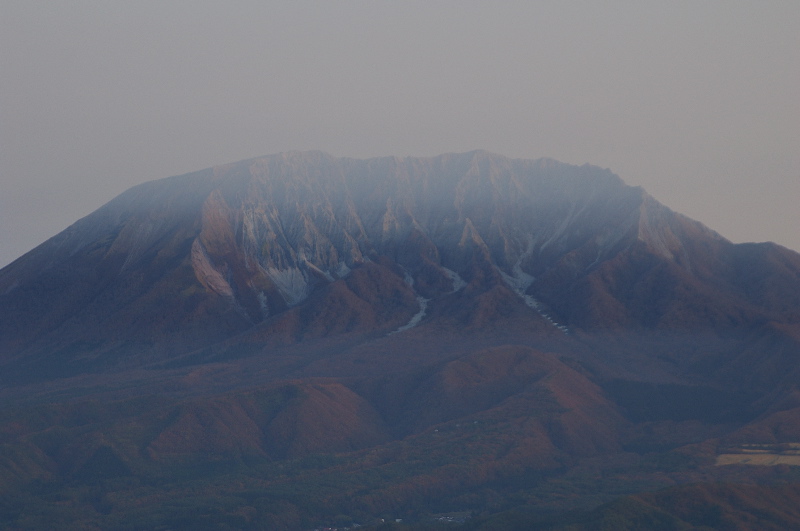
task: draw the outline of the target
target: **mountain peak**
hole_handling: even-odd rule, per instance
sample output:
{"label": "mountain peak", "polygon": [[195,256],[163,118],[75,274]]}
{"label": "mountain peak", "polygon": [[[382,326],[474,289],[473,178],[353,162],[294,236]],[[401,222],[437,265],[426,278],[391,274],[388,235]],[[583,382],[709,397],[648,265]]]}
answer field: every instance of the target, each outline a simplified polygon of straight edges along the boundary
{"label": "mountain peak", "polygon": [[[135,340],[170,347],[190,330],[203,330],[185,349],[276,319],[290,308],[312,304],[332,284],[345,282],[353,271],[369,263],[403,282],[412,304],[401,311],[414,313],[416,296],[435,306],[451,294],[456,277],[477,294],[500,285],[517,295],[519,303],[531,311],[530,318],[571,328],[611,322],[600,314],[609,309],[583,300],[579,286],[602,273],[604,280],[592,287],[619,308],[632,304],[606,284],[617,263],[632,267],[631,258],[655,268],[663,259],[684,271],[681,282],[699,282],[730,269],[725,262],[730,242],[696,222],[669,210],[639,188],[629,187],[610,171],[587,165],[577,167],[546,159],[522,161],[479,150],[426,158],[343,159],[320,152],[286,152],[147,183],[132,188],[0,272],[0,302],[18,313],[14,322],[29,323],[22,333],[9,325],[3,330],[6,343],[41,352],[60,349],[91,333],[107,338],[101,344]],[[44,278],[55,284],[52,292],[36,294]],[[732,297],[747,307],[748,296],[737,292]],[[628,319],[640,320],[635,313],[614,311]],[[163,299],[170,302],[156,312],[152,305]],[[420,324],[436,319],[428,312]]]}
{"label": "mountain peak", "polygon": [[[749,477],[741,469],[755,457],[796,464],[800,365],[800,255],[772,244],[734,245],[701,224],[675,212],[606,170],[541,159],[533,162],[477,151],[431,157],[337,158],[321,152],[289,152],[243,161],[135,186],[0,271],[0,471],[0,493],[13,524],[77,518],[76,526],[149,528],[162,514],[164,526],[299,529],[399,512],[402,517],[453,509],[489,513],[520,500],[538,505],[519,514],[564,513],[575,523],[573,507],[592,508],[607,485],[622,495],[642,486]],[[785,481],[792,473],[761,462],[756,477]],[[197,519],[187,517],[201,501]]]}

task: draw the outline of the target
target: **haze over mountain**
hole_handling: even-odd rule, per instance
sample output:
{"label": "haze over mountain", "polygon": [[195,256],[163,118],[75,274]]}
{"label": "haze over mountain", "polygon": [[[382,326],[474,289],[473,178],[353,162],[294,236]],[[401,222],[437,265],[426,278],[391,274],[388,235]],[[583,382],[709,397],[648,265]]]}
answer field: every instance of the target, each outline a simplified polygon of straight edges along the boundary
{"label": "haze over mountain", "polygon": [[800,104],[800,32],[800,3],[781,1],[731,4],[729,0],[659,3],[603,2],[517,2],[513,3],[413,2],[284,3],[242,2],[235,8],[211,2],[106,2],[91,0],[77,9],[72,3],[6,2],[0,8],[0,69],[2,73],[0,145],[0,268],[131,186],[149,180],[274,152],[322,148],[336,155],[363,158],[390,155],[426,156],[482,148],[519,158],[548,156],[574,164],[590,163],[611,169],[630,184],[639,185],[670,207],[706,224],[735,242],[772,241],[800,251],[800,209],[795,208],[800,192]]}
{"label": "haze over mountain", "polygon": [[[799,444],[800,255],[775,244],[735,244],[602,169],[543,160],[519,160],[479,151],[426,158],[341,159],[318,152],[290,152],[137,185],[0,271],[0,413],[2,489],[23,492],[3,506],[8,522],[46,522],[41,508],[111,525],[150,526],[135,501],[153,497],[153,519],[203,518],[241,528],[309,528],[345,514],[364,523],[390,511],[409,519],[449,511],[469,511],[484,518],[516,506],[530,516],[592,509],[621,495],[682,483],[706,481],[797,481],[796,467],[715,465],[755,451],[794,465],[793,445]],[[212,484],[216,493],[199,514],[179,510]],[[60,510],[50,502],[54,495],[70,500]]]}

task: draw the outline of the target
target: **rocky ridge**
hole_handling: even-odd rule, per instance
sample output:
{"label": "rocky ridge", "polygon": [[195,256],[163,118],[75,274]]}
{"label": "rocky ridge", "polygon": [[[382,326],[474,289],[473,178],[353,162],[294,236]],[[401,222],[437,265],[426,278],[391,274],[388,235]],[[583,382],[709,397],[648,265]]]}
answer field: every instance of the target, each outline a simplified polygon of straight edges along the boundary
{"label": "rocky ridge", "polygon": [[[121,499],[190,500],[206,477],[214,479],[231,518],[255,514],[240,528],[300,528],[296,515],[378,514],[392,511],[473,507],[488,514],[514,499],[542,511],[586,509],[641,488],[720,478],[793,481],[791,471],[764,468],[755,475],[716,465],[716,454],[728,448],[797,443],[800,361],[800,255],[773,244],[734,244],[598,167],[512,159],[480,151],[427,158],[343,159],[316,152],[278,154],[137,185],[0,271],[0,400],[9,406],[0,409],[0,488],[39,498],[0,513],[25,515],[33,507],[52,507],[32,486],[38,480],[61,494],[83,518],[116,527],[138,510]],[[89,485],[107,498],[86,505]],[[145,493],[133,484],[142,479],[156,491]]]}

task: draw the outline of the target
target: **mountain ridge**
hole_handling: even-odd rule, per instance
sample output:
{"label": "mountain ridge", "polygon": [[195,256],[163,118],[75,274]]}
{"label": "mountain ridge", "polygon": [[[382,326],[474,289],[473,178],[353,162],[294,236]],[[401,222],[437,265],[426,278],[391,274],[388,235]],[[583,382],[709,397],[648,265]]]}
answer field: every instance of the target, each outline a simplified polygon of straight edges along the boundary
{"label": "mountain ridge", "polygon": [[[797,377],[800,375],[800,255],[774,244],[734,244],[703,225],[662,205],[642,189],[628,186],[610,170],[539,160],[516,160],[481,151],[422,158],[339,159],[321,152],[295,152],[255,158],[135,186],[0,271],[0,443],[13,450],[0,460],[1,489],[25,488],[38,478],[57,491],[94,485],[102,492],[137,497],[135,488],[123,485],[142,478],[158,487],[153,496],[185,501],[202,479],[170,483],[173,473],[191,478],[195,470],[220,483],[234,505],[243,491],[289,504],[273,510],[284,517],[303,513],[376,515],[391,509],[411,514],[430,499],[432,509],[473,507],[487,515],[501,511],[500,500],[522,500],[543,510],[590,509],[648,485],[655,488],[711,478],[749,478],[747,471],[715,466],[715,455],[736,444],[791,444],[799,431]],[[766,482],[788,477],[778,469],[759,470],[758,478]],[[279,528],[261,509],[260,526]],[[120,514],[133,514],[119,502],[109,502]],[[79,504],[90,519],[98,510]],[[295,489],[314,493],[304,502]]]}

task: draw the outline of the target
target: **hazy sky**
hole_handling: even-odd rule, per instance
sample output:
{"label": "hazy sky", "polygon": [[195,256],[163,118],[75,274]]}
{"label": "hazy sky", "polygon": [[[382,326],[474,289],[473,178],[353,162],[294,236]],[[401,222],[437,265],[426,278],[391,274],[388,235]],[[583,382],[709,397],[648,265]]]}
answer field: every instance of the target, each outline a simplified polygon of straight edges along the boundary
{"label": "hazy sky", "polygon": [[237,160],[289,150],[319,149],[337,156],[427,155],[483,149],[519,158],[550,157],[573,164],[591,163],[611,169],[631,185],[641,185],[664,204],[703,222],[735,242],[771,240],[800,251],[800,1],[673,0],[669,2],[616,1],[426,2],[376,0],[365,2],[56,1],[0,0],[0,266],[8,263],[134,184]]}

